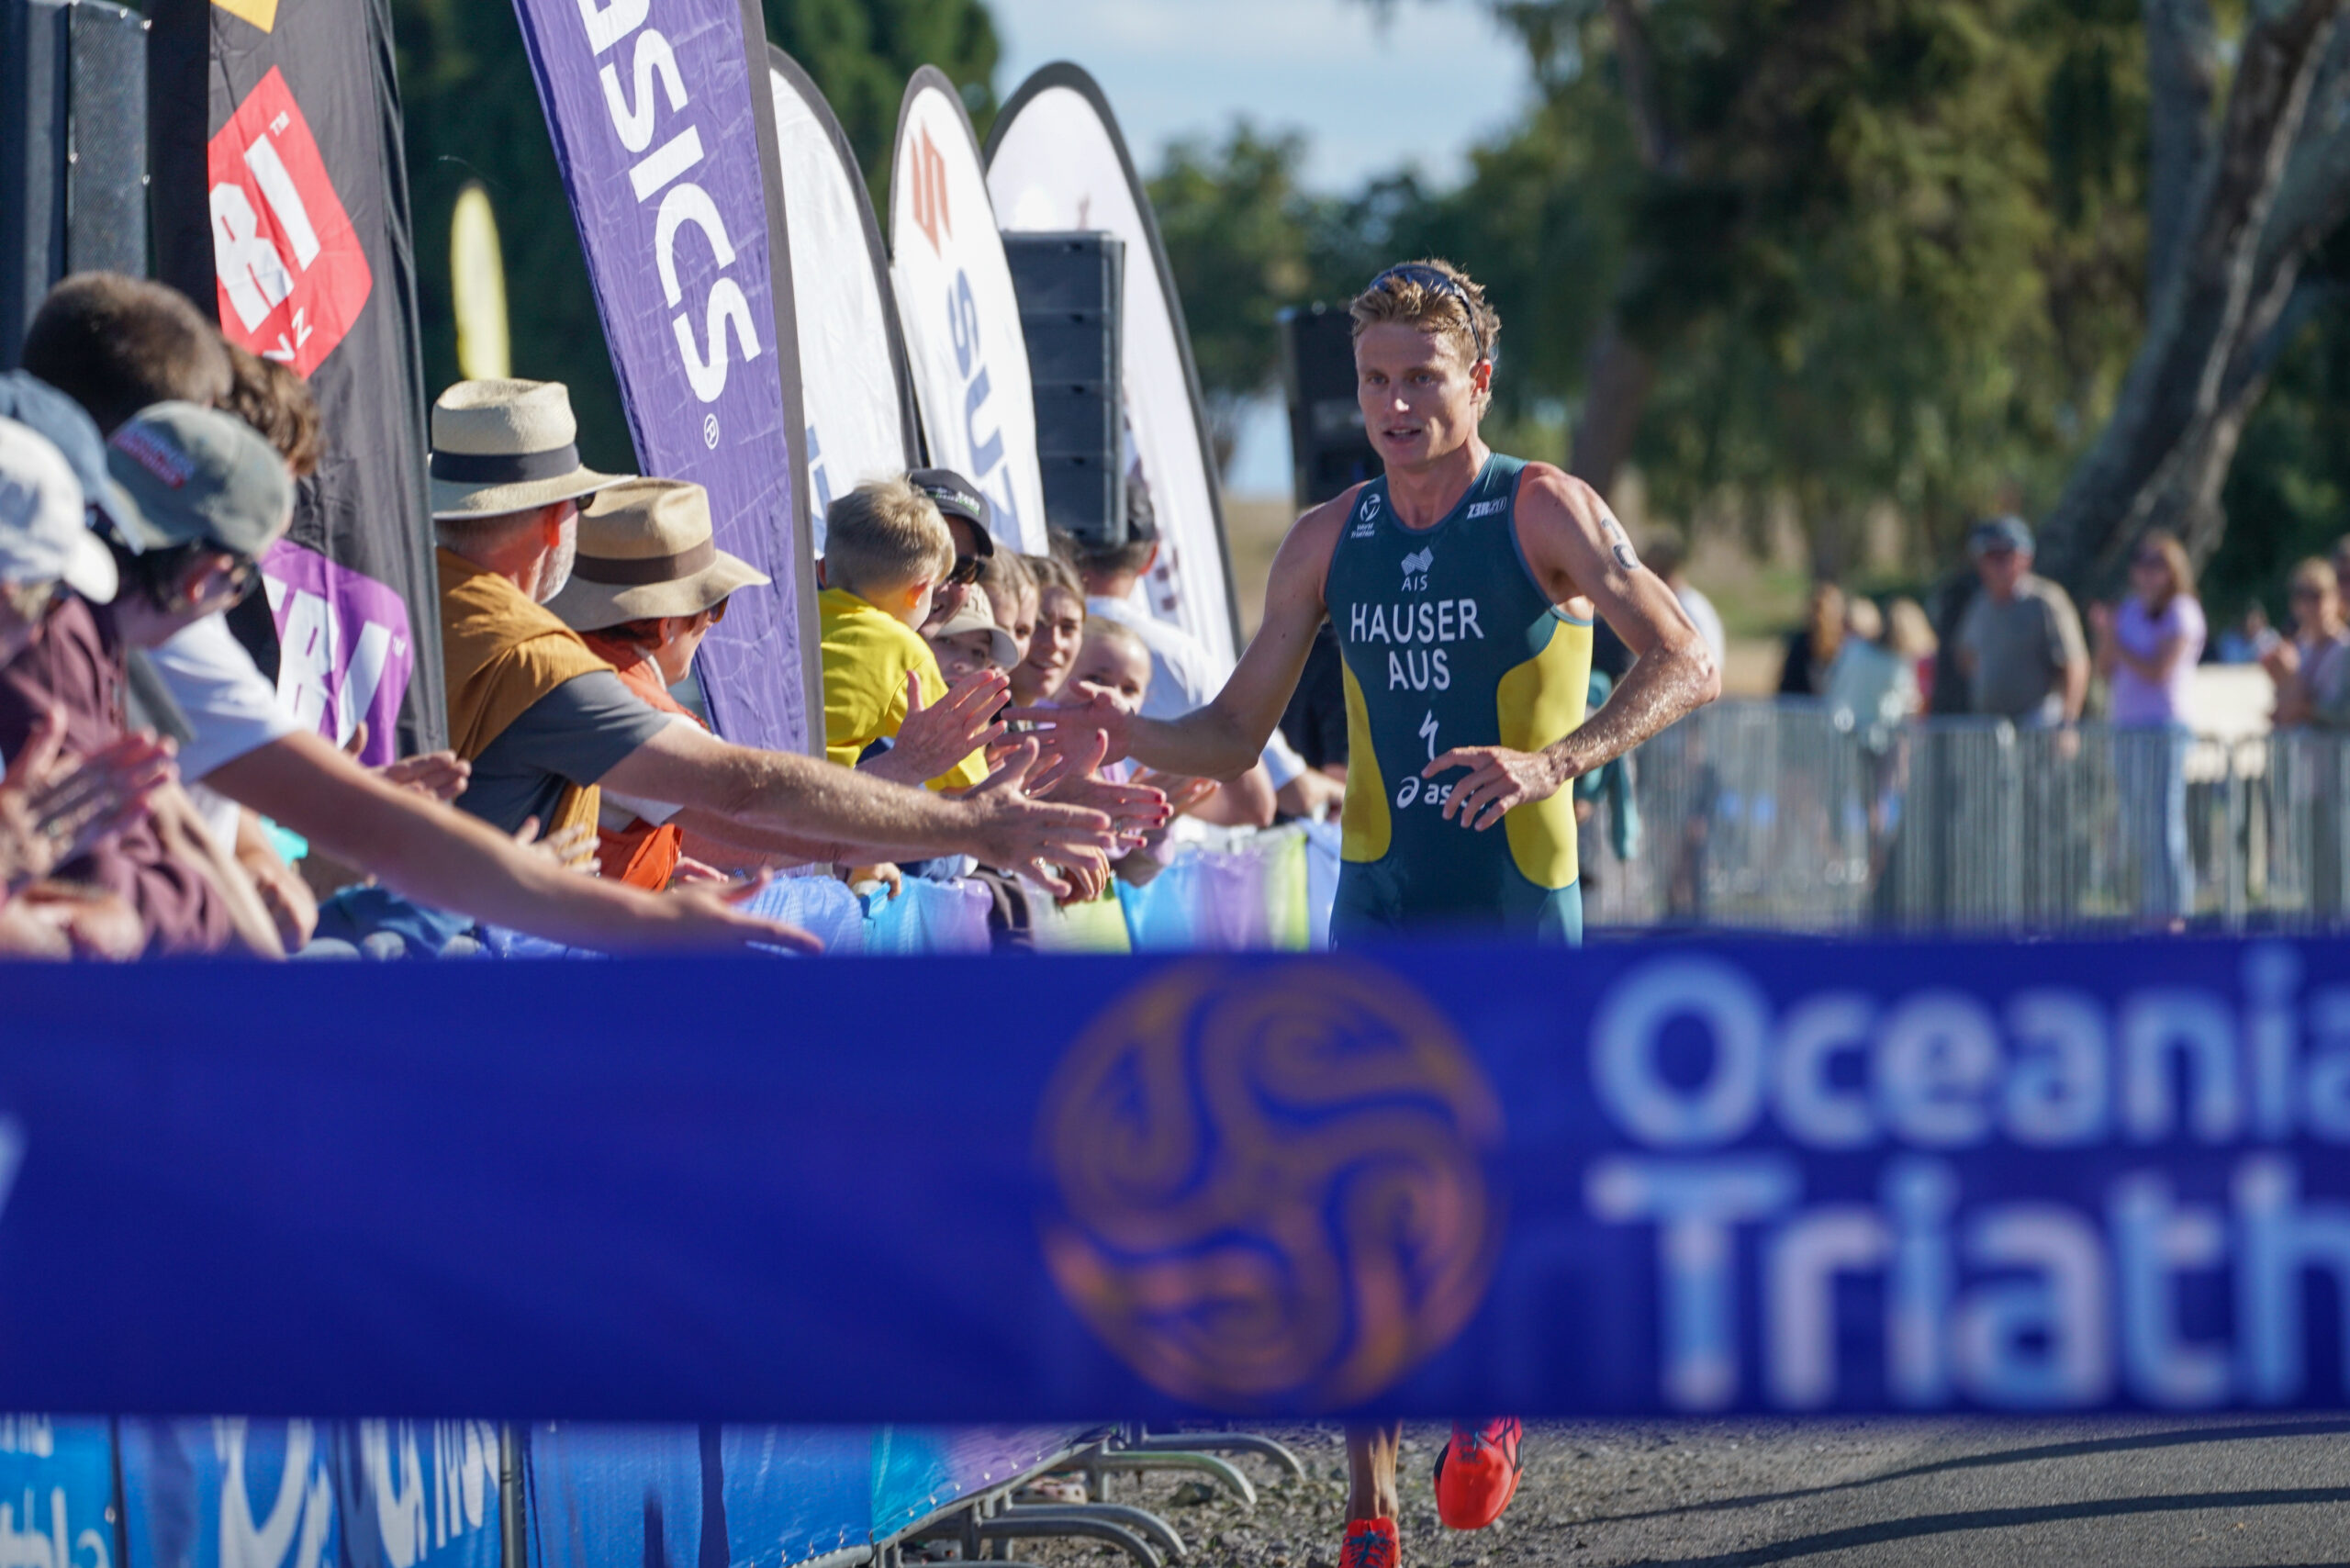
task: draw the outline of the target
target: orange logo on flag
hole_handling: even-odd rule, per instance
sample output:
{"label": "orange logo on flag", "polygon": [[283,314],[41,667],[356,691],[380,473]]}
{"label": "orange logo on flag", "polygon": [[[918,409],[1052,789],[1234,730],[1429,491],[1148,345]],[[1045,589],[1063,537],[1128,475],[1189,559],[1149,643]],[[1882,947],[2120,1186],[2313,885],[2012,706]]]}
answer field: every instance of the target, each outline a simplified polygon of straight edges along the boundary
{"label": "orange logo on flag", "polygon": [[910,172],[912,182],[912,201],[915,222],[929,241],[934,252],[942,251],[942,234],[951,236],[951,224],[943,159],[925,127],[918,130]]}
{"label": "orange logo on flag", "polygon": [[343,338],[364,308],[372,290],[372,274],[363,245],[331,183],[316,140],[279,70],[272,67],[207,146],[209,204],[222,330],[233,341],[308,377]]}

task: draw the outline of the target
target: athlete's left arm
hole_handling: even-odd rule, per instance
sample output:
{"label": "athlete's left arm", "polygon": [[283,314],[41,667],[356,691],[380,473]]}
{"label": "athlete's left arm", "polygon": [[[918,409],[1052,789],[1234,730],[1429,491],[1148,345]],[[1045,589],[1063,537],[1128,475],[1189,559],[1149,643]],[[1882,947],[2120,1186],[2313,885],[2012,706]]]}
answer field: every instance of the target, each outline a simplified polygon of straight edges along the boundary
{"label": "athlete's left arm", "polygon": [[1443,813],[1480,831],[1490,829],[1516,806],[1546,799],[1574,779],[1628,750],[1719,694],[1719,673],[1705,642],[1666,583],[1639,563],[1625,532],[1599,495],[1585,483],[1547,465],[1533,465],[1522,481],[1516,510],[1520,541],[1537,578],[1558,604],[1586,598],[1637,657],[1601,709],[1572,733],[1538,753],[1483,746],[1456,747],[1427,765],[1424,778],[1460,767],[1471,769],[1447,800]]}

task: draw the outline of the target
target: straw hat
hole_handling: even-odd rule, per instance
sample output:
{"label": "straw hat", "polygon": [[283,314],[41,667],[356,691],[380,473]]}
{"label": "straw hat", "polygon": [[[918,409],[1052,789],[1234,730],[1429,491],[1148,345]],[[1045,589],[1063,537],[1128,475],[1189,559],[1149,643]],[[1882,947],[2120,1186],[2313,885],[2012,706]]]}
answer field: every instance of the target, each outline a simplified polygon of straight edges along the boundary
{"label": "straw hat", "polygon": [[608,482],[578,516],[576,556],[570,580],[547,607],[574,630],[593,631],[640,619],[693,615],[711,608],[742,588],[767,584],[771,580],[742,560],[716,547],[707,493],[700,485],[677,480],[634,478]]}
{"label": "straw hat", "polygon": [[565,385],[520,380],[476,380],[456,383],[442,393],[431,410],[430,467],[432,516],[437,520],[490,516],[520,511],[585,496],[615,483],[620,476],[603,475],[582,467],[576,447],[576,425]]}

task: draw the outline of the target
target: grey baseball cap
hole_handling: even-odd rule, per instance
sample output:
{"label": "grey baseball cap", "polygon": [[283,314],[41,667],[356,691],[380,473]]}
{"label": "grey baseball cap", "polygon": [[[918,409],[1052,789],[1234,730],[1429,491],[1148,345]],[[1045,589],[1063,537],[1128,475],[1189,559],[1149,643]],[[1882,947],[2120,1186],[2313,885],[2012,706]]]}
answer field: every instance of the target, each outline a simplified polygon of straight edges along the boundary
{"label": "grey baseball cap", "polygon": [[906,477],[913,487],[930,497],[944,515],[962,518],[974,525],[978,538],[977,557],[991,558],[995,550],[990,532],[989,502],[974,483],[956,471],[943,468],[923,468],[911,471]]}
{"label": "grey baseball cap", "polygon": [[135,535],[144,532],[144,521],[135,502],[109,474],[104,436],[90,415],[66,394],[20,369],[0,375],[0,417],[16,420],[40,434],[56,447],[73,470],[87,505],[94,507],[113,525],[118,535],[135,549]]}
{"label": "grey baseball cap", "polygon": [[0,418],[0,581],[24,584],[62,582],[84,599],[100,604],[110,602],[118,589],[118,576],[113,554],[87,525],[84,495],[66,458],[50,441],[26,424]]}
{"label": "grey baseball cap", "polygon": [[256,558],[285,531],[293,499],[292,482],[280,454],[259,435],[235,418],[184,402],[169,401],[149,406],[117,431],[108,444],[108,470],[135,503],[142,516],[140,547],[162,548],[198,543],[249,558]]}
{"label": "grey baseball cap", "polygon": [[2031,553],[2034,549],[2034,539],[2031,529],[2020,518],[2008,514],[1980,522],[1970,532],[1968,545],[1970,556],[1975,558],[1997,550],[2011,550],[2020,553]]}

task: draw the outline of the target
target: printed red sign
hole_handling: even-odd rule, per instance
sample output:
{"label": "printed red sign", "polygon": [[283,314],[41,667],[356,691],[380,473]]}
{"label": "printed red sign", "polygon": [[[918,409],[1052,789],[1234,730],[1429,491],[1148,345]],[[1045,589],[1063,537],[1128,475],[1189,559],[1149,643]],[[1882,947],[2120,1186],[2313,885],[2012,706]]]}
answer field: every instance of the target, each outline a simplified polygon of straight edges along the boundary
{"label": "printed red sign", "polygon": [[360,240],[331,183],[316,141],[280,71],[273,66],[208,144],[209,204],[222,330],[232,340],[308,377],[348,332],[371,295],[372,274]]}
{"label": "printed red sign", "polygon": [[944,160],[925,127],[918,129],[911,162],[912,209],[916,224],[928,240],[934,252],[941,251],[942,233],[952,234]]}

